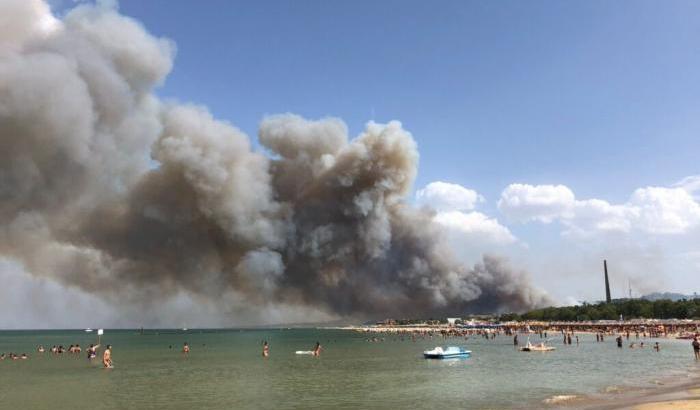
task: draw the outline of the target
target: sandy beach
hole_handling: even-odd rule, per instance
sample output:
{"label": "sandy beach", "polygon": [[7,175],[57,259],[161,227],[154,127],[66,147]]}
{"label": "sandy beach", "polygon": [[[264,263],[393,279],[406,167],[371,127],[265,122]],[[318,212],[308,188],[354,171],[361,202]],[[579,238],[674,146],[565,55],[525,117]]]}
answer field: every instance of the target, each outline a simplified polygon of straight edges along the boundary
{"label": "sandy beach", "polygon": [[700,372],[684,379],[672,378],[661,381],[655,386],[642,389],[621,390],[617,392],[609,392],[593,397],[585,397],[564,401],[562,405],[553,408],[583,410],[665,410],[669,409],[680,410],[693,410],[700,409]]}
{"label": "sandy beach", "polygon": [[700,409],[700,400],[683,400],[679,401],[672,401],[652,403],[636,406],[633,408],[636,410],[664,410],[668,409],[683,410],[695,410]]}

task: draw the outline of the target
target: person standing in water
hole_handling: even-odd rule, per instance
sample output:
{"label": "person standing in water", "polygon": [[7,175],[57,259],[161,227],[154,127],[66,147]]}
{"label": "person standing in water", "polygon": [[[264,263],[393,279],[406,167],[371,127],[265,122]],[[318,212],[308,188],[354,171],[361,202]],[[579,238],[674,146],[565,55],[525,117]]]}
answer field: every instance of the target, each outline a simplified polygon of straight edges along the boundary
{"label": "person standing in water", "polygon": [[187,342],[184,342],[183,348],[182,351],[183,354],[188,354],[190,352],[190,348]]}
{"label": "person standing in water", "polygon": [[694,356],[696,360],[700,360],[700,340],[699,342],[697,335],[693,340],[692,344],[694,352]]}
{"label": "person standing in water", "polygon": [[622,336],[620,335],[616,338],[617,346],[618,348],[622,348],[623,347],[623,343]]}
{"label": "person standing in water", "polygon": [[90,360],[96,358],[97,352],[97,347],[98,349],[100,345],[99,344],[97,345],[90,344],[90,345],[87,350],[87,358]]}
{"label": "person standing in water", "polygon": [[264,341],[263,343],[262,356],[266,358],[267,357],[269,357],[269,352],[270,350],[269,345],[267,341]]}
{"label": "person standing in water", "polygon": [[103,354],[103,364],[104,368],[112,368],[111,349],[111,345],[107,345],[105,350]]}
{"label": "person standing in water", "polygon": [[319,356],[322,349],[320,342],[317,342],[313,350],[313,355],[318,357]]}
{"label": "person standing in water", "polygon": [[518,342],[518,337],[517,332],[514,336],[513,341],[514,346],[516,346],[517,347],[519,343]]}

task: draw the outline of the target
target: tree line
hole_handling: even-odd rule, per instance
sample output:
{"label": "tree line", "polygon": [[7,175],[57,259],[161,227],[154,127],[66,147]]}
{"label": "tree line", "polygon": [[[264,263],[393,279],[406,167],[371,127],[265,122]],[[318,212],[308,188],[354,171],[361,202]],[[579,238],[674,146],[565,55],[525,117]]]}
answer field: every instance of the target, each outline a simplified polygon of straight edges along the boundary
{"label": "tree line", "polygon": [[526,320],[543,321],[580,321],[603,320],[617,320],[622,316],[624,320],[641,318],[648,319],[700,319],[700,298],[689,300],[682,300],[674,301],[666,299],[652,301],[643,299],[631,299],[616,301],[610,303],[602,302],[593,304],[585,303],[576,306],[550,307],[532,310],[523,314],[509,313],[500,315],[500,321],[522,321]]}

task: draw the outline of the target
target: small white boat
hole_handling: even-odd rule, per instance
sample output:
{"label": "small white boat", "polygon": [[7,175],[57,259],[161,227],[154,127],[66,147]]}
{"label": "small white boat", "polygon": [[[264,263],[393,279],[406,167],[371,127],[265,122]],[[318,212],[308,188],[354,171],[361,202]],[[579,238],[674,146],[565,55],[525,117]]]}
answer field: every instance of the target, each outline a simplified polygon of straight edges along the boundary
{"label": "small white boat", "polygon": [[88,333],[92,332],[94,331],[90,328],[86,328],[88,329],[83,330]]}
{"label": "small white boat", "polygon": [[437,347],[432,350],[428,350],[423,352],[424,358],[429,359],[436,359],[459,358],[465,358],[471,356],[471,351],[464,349],[460,347],[451,346],[444,349],[441,347]]}
{"label": "small white boat", "polygon": [[520,351],[530,352],[535,351],[551,351],[556,350],[556,348],[552,346],[548,346],[543,342],[535,345],[531,344],[529,340],[528,340],[527,344],[523,347],[520,348]]}

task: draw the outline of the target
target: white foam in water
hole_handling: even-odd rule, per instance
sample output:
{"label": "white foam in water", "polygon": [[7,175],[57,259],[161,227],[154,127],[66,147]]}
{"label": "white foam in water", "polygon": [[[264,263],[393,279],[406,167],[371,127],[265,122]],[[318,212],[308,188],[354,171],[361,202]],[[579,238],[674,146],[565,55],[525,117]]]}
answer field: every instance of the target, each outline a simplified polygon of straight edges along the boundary
{"label": "white foam in water", "polygon": [[607,386],[603,391],[603,392],[608,393],[620,393],[622,392],[622,388],[619,386],[614,385],[612,386]]}
{"label": "white foam in water", "polygon": [[580,397],[576,395],[555,395],[544,400],[542,401],[546,404],[559,404],[565,402],[571,401],[576,399]]}

